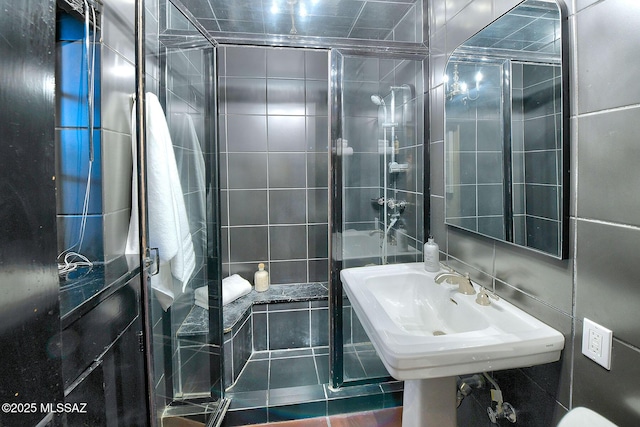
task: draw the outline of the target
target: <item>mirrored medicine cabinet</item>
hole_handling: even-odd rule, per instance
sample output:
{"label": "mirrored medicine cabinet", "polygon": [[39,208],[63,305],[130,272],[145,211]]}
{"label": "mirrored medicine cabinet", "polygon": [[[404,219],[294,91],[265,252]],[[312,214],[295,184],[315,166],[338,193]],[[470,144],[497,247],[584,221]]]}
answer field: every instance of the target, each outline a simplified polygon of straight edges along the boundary
{"label": "mirrored medicine cabinet", "polygon": [[568,243],[568,190],[569,164],[567,61],[566,57],[567,23],[565,6],[554,1],[526,0],[473,36],[453,51],[447,64],[444,79],[445,101],[445,224],[530,249],[558,258],[566,258]]}

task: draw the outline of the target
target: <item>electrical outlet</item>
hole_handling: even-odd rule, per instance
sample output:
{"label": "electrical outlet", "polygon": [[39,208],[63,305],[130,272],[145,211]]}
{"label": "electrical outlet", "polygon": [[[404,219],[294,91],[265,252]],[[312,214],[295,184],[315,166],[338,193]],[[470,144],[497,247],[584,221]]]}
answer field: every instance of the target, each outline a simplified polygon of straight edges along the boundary
{"label": "electrical outlet", "polygon": [[612,342],[613,332],[610,330],[584,317],[583,327],[582,346],[582,353],[586,356],[602,366],[608,370],[611,370],[611,362]]}

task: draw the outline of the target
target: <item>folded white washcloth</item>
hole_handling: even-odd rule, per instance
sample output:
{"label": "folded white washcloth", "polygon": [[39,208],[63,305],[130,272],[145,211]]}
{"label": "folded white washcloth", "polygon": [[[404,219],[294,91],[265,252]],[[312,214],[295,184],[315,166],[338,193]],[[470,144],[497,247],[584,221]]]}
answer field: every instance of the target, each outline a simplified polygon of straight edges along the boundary
{"label": "folded white washcloth", "polygon": [[[222,282],[222,289],[223,305],[226,305],[251,292],[252,288],[251,283],[237,274],[234,275],[224,278]],[[208,290],[207,286],[197,288],[194,292],[195,304],[203,308],[208,309]]]}
{"label": "folded white washcloth", "polygon": [[208,296],[208,289],[207,285],[202,287],[196,288],[194,292],[195,302],[196,305],[205,309],[208,309],[209,305]]}
{"label": "folded white washcloth", "polygon": [[207,310],[208,310],[208,302],[204,302],[201,300],[196,298],[195,301],[195,305]]}
{"label": "folded white washcloth", "polygon": [[201,286],[203,287],[196,288],[194,291],[194,295],[196,299],[200,299],[202,301],[208,301],[208,287],[206,286]]}
{"label": "folded white washcloth", "polygon": [[234,301],[240,297],[245,295],[251,292],[252,288],[251,283],[237,274],[235,274],[222,280],[222,291],[223,305],[226,305]]}

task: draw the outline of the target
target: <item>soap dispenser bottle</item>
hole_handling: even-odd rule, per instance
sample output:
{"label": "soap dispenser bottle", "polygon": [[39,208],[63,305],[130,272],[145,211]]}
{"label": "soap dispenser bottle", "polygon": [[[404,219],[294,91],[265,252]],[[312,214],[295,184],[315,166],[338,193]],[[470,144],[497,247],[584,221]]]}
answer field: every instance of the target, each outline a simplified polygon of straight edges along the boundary
{"label": "soap dispenser bottle", "polygon": [[433,238],[429,237],[427,242],[424,245],[424,249],[423,253],[424,259],[424,267],[426,271],[433,272],[437,272],[440,270],[439,257],[439,246],[435,243]]}
{"label": "soap dispenser bottle", "polygon": [[258,271],[255,272],[254,277],[254,282],[255,290],[259,292],[263,292],[269,289],[269,273],[263,268],[265,267],[264,263],[258,263]]}

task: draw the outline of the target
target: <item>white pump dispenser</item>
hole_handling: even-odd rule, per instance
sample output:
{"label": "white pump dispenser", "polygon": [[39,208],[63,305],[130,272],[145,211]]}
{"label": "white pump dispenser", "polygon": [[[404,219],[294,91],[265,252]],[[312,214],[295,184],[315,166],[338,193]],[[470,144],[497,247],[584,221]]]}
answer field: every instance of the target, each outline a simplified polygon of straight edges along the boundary
{"label": "white pump dispenser", "polygon": [[427,242],[424,245],[424,249],[423,253],[424,259],[424,267],[426,271],[433,272],[437,272],[440,270],[439,257],[439,246],[435,243],[433,238],[429,237]]}

